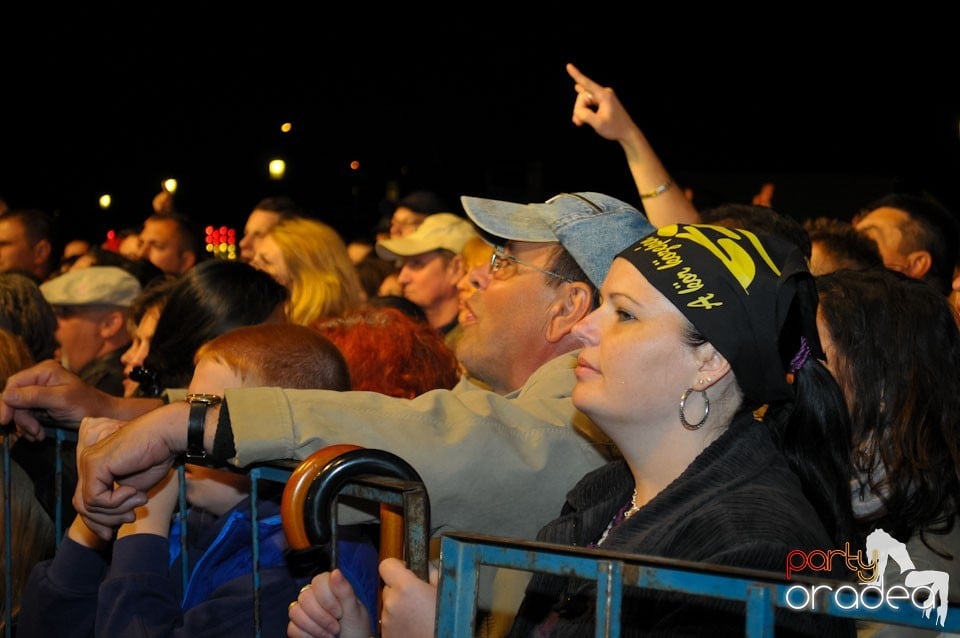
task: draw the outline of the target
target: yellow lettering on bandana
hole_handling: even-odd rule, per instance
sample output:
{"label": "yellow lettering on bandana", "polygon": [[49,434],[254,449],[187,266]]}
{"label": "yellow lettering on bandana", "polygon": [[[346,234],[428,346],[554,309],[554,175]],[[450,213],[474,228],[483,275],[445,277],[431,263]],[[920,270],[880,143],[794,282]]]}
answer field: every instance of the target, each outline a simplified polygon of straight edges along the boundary
{"label": "yellow lettering on bandana", "polygon": [[723,302],[711,302],[710,300],[714,297],[714,293],[710,293],[701,296],[687,304],[688,307],[697,308],[702,308],[709,310],[715,307],[723,305]]}
{"label": "yellow lettering on bandana", "polygon": [[[715,256],[732,275],[745,291],[755,278],[757,266],[753,258],[738,242],[745,239],[754,247],[760,257],[774,273],[779,276],[780,272],[757,237],[751,232],[744,230],[735,230],[724,227],[709,225],[705,226],[725,236],[714,241],[708,237],[696,226],[681,226],[674,224],[659,229],[657,235],[687,239],[702,246]],[[704,307],[712,307],[707,300]]]}
{"label": "yellow lettering on bandana", "polygon": [[679,291],[678,294],[686,294],[700,290],[704,286],[702,279],[688,267],[685,267],[677,272],[677,279],[683,284],[684,289]]}

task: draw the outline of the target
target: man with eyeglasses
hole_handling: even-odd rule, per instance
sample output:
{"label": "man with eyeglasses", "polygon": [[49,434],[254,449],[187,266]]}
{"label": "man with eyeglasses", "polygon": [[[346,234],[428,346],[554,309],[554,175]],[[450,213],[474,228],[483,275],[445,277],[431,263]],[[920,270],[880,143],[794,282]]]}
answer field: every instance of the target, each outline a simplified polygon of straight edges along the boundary
{"label": "man with eyeglasses", "polygon": [[[468,370],[490,389],[464,379],[452,390],[434,390],[409,401],[372,393],[254,388],[228,390],[222,402],[209,405],[204,420],[193,428],[193,443],[216,460],[243,467],[255,462],[304,457],[324,446],[344,442],[391,451],[407,460],[422,476],[429,496],[434,533],[455,529],[533,539],[539,526],[555,515],[554,506],[581,475],[601,465],[615,450],[571,401],[578,342],[571,333],[575,324],[593,309],[596,292],[617,252],[653,229],[643,214],[628,204],[599,193],[560,194],[544,203],[526,204],[468,197],[461,198],[468,216],[501,249],[491,265],[475,267],[461,279],[463,333],[456,352]],[[94,528],[105,536],[126,519],[145,491],[188,445],[187,424],[191,406],[170,393],[171,403],[133,419],[105,442],[86,449],[82,456],[83,488],[74,498]],[[0,406],[0,421],[15,420],[26,437],[41,432],[26,407],[46,407],[59,420],[78,420],[85,415],[129,415],[117,399],[80,397],[69,377],[42,364],[11,378]],[[125,483],[115,489],[114,478]]]}

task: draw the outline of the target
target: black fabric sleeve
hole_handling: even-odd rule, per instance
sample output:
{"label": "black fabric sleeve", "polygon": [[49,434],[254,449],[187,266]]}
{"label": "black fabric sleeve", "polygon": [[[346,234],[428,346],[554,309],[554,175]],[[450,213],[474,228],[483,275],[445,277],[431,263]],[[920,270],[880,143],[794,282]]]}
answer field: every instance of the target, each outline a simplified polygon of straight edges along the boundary
{"label": "black fabric sleeve", "polygon": [[236,451],[226,398],[221,402],[211,457],[216,461],[221,463],[225,463],[236,455]]}

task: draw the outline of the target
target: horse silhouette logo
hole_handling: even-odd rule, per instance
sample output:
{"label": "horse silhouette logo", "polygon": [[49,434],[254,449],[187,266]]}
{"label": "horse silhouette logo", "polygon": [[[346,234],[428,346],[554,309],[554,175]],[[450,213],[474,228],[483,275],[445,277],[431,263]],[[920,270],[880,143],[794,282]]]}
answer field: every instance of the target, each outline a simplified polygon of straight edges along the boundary
{"label": "horse silhouette logo", "polygon": [[868,558],[872,558],[876,568],[873,572],[873,579],[864,581],[876,585],[883,591],[884,573],[890,558],[900,567],[900,574],[904,576],[903,585],[908,588],[926,588],[931,594],[919,605],[924,617],[929,619],[933,609],[937,609],[936,623],[942,627],[945,623],[949,604],[947,596],[949,576],[946,572],[934,570],[918,570],[907,551],[906,545],[893,537],[882,529],[877,528],[866,537],[866,549]]}

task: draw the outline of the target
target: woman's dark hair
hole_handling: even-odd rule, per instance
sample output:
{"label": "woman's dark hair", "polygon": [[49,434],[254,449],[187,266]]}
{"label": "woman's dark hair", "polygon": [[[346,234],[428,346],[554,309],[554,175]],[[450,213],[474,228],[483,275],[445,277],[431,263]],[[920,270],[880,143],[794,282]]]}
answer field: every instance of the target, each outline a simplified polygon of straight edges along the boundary
{"label": "woman's dark hair", "polygon": [[850,452],[850,420],[842,390],[825,366],[813,356],[809,356],[794,374],[795,402],[769,406],[763,420],[775,435],[784,454],[800,478],[804,494],[815,507],[839,548],[846,541],[857,547],[862,546],[865,536],[855,523],[851,502],[850,487],[853,471]]}
{"label": "woman's dark hair", "polygon": [[161,313],[143,366],[162,388],[180,388],[188,385],[193,373],[195,351],[204,343],[236,327],[259,324],[274,318],[287,300],[287,290],[269,275],[243,262],[214,259],[200,263],[183,274],[170,294]]}
{"label": "woman's dark hair", "polygon": [[863,484],[881,500],[883,507],[860,521],[868,530],[879,526],[903,542],[916,532],[948,533],[955,523],[960,499],[960,453],[956,420],[960,410],[960,333],[948,300],[932,285],[883,268],[858,271],[839,271],[817,277],[822,319],[836,352],[831,367],[847,397],[853,425],[854,464]]}
{"label": "woman's dark hair", "polygon": [[779,338],[781,360],[795,390],[793,401],[768,406],[764,419],[778,440],[781,449],[800,478],[804,493],[816,509],[839,547],[846,541],[861,547],[865,538],[856,527],[851,501],[850,486],[854,473],[850,450],[851,428],[850,418],[842,388],[817,356],[822,350],[816,323],[818,297],[814,278],[808,275],[796,282],[797,291],[785,316]]}

